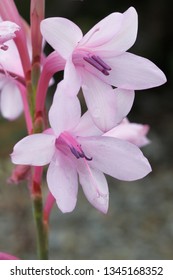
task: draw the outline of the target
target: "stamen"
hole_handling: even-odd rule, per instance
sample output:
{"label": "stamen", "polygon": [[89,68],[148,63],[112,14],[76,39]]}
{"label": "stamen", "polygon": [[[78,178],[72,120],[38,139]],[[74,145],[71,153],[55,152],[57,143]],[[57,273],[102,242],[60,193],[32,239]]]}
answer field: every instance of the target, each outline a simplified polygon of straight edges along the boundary
{"label": "stamen", "polygon": [[111,67],[104,62],[99,56],[92,55],[91,57],[87,56],[83,57],[83,59],[97,69],[105,75],[107,75],[105,76],[109,75],[109,72],[107,72],[111,70]]}
{"label": "stamen", "polygon": [[79,153],[74,147],[70,147],[71,152],[72,152],[77,159],[81,158],[80,157]]}
{"label": "stamen", "polygon": [[67,132],[66,131],[62,133],[61,134],[57,140],[56,141],[55,145],[59,150],[60,146],[64,145],[69,148],[72,153],[77,159],[81,158],[85,158],[86,160],[90,161],[92,160],[92,156],[91,158],[87,157],[81,147],[81,146],[74,137]]}
{"label": "stamen", "polygon": [[71,146],[73,147],[69,147],[71,151],[75,156],[77,159],[81,158],[85,158],[86,160],[91,161],[92,159],[92,157],[90,158],[86,156],[81,148],[81,147],[78,146],[79,150],[78,151],[75,147]]}
{"label": "stamen", "polygon": [[83,57],[83,59],[89,63],[97,69],[102,72],[104,69],[102,65],[101,65],[91,57]]}
{"label": "stamen", "polygon": [[110,66],[108,65],[98,56],[93,55],[92,58],[96,61],[102,66],[104,67],[102,68],[106,68],[105,69],[110,71],[111,70],[112,70]]}

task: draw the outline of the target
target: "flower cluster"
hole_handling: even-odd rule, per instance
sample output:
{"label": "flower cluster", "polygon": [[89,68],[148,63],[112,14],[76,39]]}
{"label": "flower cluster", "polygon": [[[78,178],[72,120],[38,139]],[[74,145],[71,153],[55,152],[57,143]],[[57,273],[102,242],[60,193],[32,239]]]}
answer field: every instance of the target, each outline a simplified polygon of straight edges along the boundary
{"label": "flower cluster", "polygon": [[[149,129],[148,125],[133,124],[128,121],[127,116],[133,104],[136,90],[151,88],[158,86],[166,82],[166,78],[163,72],[152,62],[142,57],[126,52],[134,43],[136,39],[138,22],[136,10],[132,7],[123,13],[114,12],[99,22],[84,36],[78,26],[69,20],[61,17],[44,19],[39,6],[33,6],[32,16],[37,15],[37,20],[33,21],[31,31],[25,22],[16,13],[14,5],[8,6],[13,1],[7,0],[5,7],[0,7],[0,16],[5,20],[14,20],[17,24],[11,25],[5,21],[0,22],[0,80],[1,96],[0,103],[2,115],[11,120],[15,118],[24,110],[29,135],[18,142],[14,147],[11,157],[13,164],[40,167],[49,164],[47,175],[47,182],[49,190],[53,196],[61,212],[70,212],[75,208],[79,182],[88,201],[96,208],[105,214],[108,210],[109,196],[108,186],[105,173],[117,179],[128,181],[136,180],[145,177],[151,170],[151,166],[139,148],[149,143],[147,135]],[[64,70],[63,80],[57,85],[52,104],[48,113],[48,125],[46,125],[45,104],[47,90],[54,73]],[[46,58],[42,52],[42,37],[53,47],[54,51]],[[82,90],[88,110],[82,115],[80,102],[77,95]],[[7,6],[15,16],[8,19]],[[8,39],[15,39],[5,43]]]}

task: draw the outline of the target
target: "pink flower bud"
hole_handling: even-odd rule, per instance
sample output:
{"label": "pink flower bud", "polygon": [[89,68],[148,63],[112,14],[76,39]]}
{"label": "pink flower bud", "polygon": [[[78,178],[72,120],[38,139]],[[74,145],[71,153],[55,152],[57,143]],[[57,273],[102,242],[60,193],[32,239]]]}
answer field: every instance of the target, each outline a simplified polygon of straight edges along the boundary
{"label": "pink flower bud", "polygon": [[28,165],[17,165],[12,172],[12,174],[10,178],[8,178],[8,183],[17,184],[22,181],[25,180],[27,180],[30,176],[30,166]]}

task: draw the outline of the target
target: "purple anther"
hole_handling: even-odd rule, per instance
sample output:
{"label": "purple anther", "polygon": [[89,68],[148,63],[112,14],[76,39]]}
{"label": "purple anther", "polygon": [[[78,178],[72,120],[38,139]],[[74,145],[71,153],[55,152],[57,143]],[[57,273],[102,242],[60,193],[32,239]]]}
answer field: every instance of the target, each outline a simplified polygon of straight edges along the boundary
{"label": "purple anther", "polygon": [[97,69],[102,72],[104,69],[102,66],[103,65],[101,65],[91,57],[84,57],[82,58]]}
{"label": "purple anther", "polygon": [[101,65],[104,69],[109,71],[112,70],[110,66],[108,65],[98,56],[93,55],[92,58]]}
{"label": "purple anther", "polygon": [[109,74],[109,72],[105,69],[104,68],[101,72],[105,75],[108,76]]}
{"label": "purple anther", "polygon": [[73,154],[77,159],[81,158],[85,158],[86,160],[91,161],[92,159],[93,158],[88,158],[84,153],[80,147],[80,151],[79,151],[73,147],[70,147],[70,149]]}
{"label": "purple anther", "polygon": [[80,158],[79,152],[73,147],[70,147],[70,149],[74,156],[78,159]]}
{"label": "purple anther", "polygon": [[109,75],[109,72],[107,72],[111,70],[111,67],[104,62],[99,56],[91,55],[93,56],[88,57],[90,56],[87,56],[83,57],[83,59],[97,69],[105,75]]}
{"label": "purple anther", "polygon": [[92,157],[90,158],[86,156],[82,149],[80,144],[78,143],[76,138],[75,138],[67,132],[66,131],[62,133],[61,134],[56,140],[55,145],[59,150],[61,148],[63,151],[63,146],[68,147],[73,155],[78,159],[80,158],[84,158],[89,161],[93,160],[92,159]]}

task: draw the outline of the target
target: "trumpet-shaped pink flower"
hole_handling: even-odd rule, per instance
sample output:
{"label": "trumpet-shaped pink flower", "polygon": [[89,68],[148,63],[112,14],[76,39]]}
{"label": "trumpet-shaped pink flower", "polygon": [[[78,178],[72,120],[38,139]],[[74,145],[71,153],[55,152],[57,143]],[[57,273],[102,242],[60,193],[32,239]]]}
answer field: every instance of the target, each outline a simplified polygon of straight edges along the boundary
{"label": "trumpet-shaped pink flower", "polygon": [[[0,21],[0,45],[3,44],[0,48],[0,110],[3,117],[9,120],[13,120],[17,118],[21,114],[23,110],[23,104],[20,91],[17,82],[16,77],[18,76],[22,77],[23,73],[19,55],[17,49],[13,40],[10,40],[16,37],[15,32],[19,31],[20,27],[16,24],[12,22],[8,21]],[[8,74],[8,70],[13,76],[13,77]],[[9,50],[4,53],[4,49]],[[7,43],[4,45],[5,41]]]}
{"label": "trumpet-shaped pink flower", "polygon": [[80,183],[87,198],[91,204],[102,212],[106,213],[108,208],[108,202],[109,198],[107,181],[103,173],[107,174],[121,180],[128,180],[126,181],[136,180],[145,176],[151,171],[150,165],[138,147],[126,141],[111,137],[104,137],[100,135],[100,131],[95,125],[91,126],[91,119],[89,115],[85,114],[81,118],[81,110],[79,101],[77,97],[70,97],[63,92],[63,83],[60,83],[57,89],[52,106],[49,112],[49,120],[51,127],[48,131],[28,136],[24,138],[15,145],[11,158],[13,163],[18,164],[23,164],[37,166],[42,166],[50,163],[47,174],[47,179],[49,190],[55,198],[58,206],[62,212],[69,212],[73,210],[76,204],[78,188],[78,175]]}
{"label": "trumpet-shaped pink flower", "polygon": [[[9,120],[13,120],[15,119],[22,113],[23,109],[23,103],[20,90],[18,84],[18,79],[24,79],[24,76],[22,67],[19,55],[16,47],[14,41],[10,41],[5,44],[8,46],[8,51],[4,52],[3,50],[0,50],[0,73],[1,71],[0,78],[0,110],[3,117],[8,119]],[[10,62],[13,61],[13,63]]]}
{"label": "trumpet-shaped pink flower", "polygon": [[[20,56],[14,40],[9,40],[6,44],[8,51],[4,52],[4,51],[0,49],[0,106],[0,110],[3,117],[9,120],[15,120],[23,111],[23,104],[22,95],[26,97],[25,90],[25,86],[23,66],[22,65]],[[31,55],[31,42],[28,25],[25,25],[26,36],[28,41],[28,51]],[[2,21],[0,24],[5,23],[7,21]],[[15,37],[15,33],[13,37]],[[15,23],[14,26],[15,28]]]}
{"label": "trumpet-shaped pink flower", "polygon": [[[112,13],[98,23],[84,36],[78,26],[72,22],[64,18],[47,18],[41,22],[41,31],[43,36],[46,40],[66,61],[66,65],[64,71],[64,81],[68,89],[68,93],[72,95],[77,94],[80,87],[82,86],[83,93],[89,110],[94,122],[102,131],[106,131],[111,128],[117,123],[118,117],[115,106],[116,102],[116,98],[112,86],[125,90],[127,94],[133,101],[134,95],[133,90],[145,89],[161,85],[167,80],[164,74],[154,63],[142,57],[126,52],[134,43],[136,39],[138,22],[136,10],[132,7],[123,13]],[[103,109],[104,108],[110,114],[104,114]],[[128,112],[131,108],[129,104]]]}
{"label": "trumpet-shaped pink flower", "polygon": [[14,22],[8,21],[4,21],[0,22],[0,49],[5,50],[9,49],[7,45],[4,45],[4,43],[12,39],[17,36],[16,35],[15,32],[20,30],[20,27],[16,24]]}

